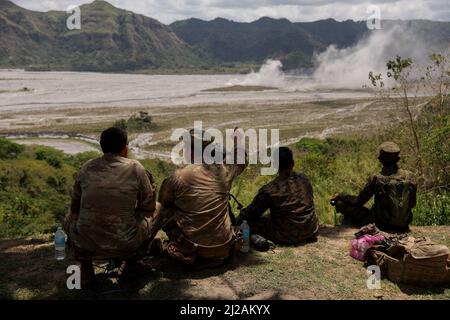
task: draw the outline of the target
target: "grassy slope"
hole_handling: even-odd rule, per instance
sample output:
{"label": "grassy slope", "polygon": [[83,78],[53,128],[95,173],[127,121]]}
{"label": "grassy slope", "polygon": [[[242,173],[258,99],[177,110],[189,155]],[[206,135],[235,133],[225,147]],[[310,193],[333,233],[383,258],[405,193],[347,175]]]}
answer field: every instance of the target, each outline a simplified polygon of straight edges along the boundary
{"label": "grassy slope", "polygon": [[[280,247],[270,252],[264,253],[238,254],[224,267],[217,269],[190,271],[184,269],[167,258],[153,259],[149,258],[144,261],[145,269],[140,278],[139,285],[131,294],[120,293],[113,277],[108,277],[101,268],[97,268],[100,281],[100,299],[248,299],[425,299],[450,299],[450,287],[421,288],[409,285],[397,285],[384,278],[381,290],[371,291],[366,288],[366,272],[362,264],[348,256],[348,243],[356,229],[335,228],[324,226],[321,230],[318,242],[298,247]],[[0,284],[0,298],[17,299],[89,299],[94,297],[90,292],[68,291],[65,286],[66,277],[65,270],[68,265],[75,264],[71,258],[59,263],[53,257],[53,246],[48,236],[37,238],[1,242],[0,247],[0,271],[4,280]],[[450,226],[439,227],[413,227],[414,236],[424,235],[439,243],[450,245]]]}
{"label": "grassy slope", "polygon": [[[385,280],[381,291],[375,293],[365,288],[365,271],[361,264],[347,256],[348,242],[356,230],[350,229],[323,227],[318,242],[295,248],[279,248],[272,252],[240,256],[224,268],[213,271],[187,272],[166,259],[147,260],[148,268],[141,281],[141,288],[130,297],[139,299],[200,298],[256,298],[355,299],[369,299],[382,296],[387,299],[407,298],[412,299],[450,299],[449,288],[420,288],[393,284]],[[0,197],[0,222],[3,232],[12,226],[16,228],[11,236],[49,232],[54,229],[56,219],[63,213],[67,205],[72,176],[89,155],[82,155],[78,158],[68,157],[49,148],[29,147],[21,150],[1,140],[0,159]],[[351,139],[330,139],[326,140],[304,139],[293,146],[297,162],[296,170],[303,171],[309,176],[314,187],[316,209],[322,223],[334,223],[332,210],[328,204],[328,196],[336,191],[356,192],[363,184],[370,173],[379,170],[375,151],[378,144],[385,140],[394,140],[402,144],[402,167],[415,171],[414,158],[408,146],[409,131],[403,125],[371,137],[355,137]],[[74,262],[69,259],[62,263],[54,262],[52,244],[49,236],[36,236],[32,238],[0,241],[0,272],[5,280],[0,283],[0,297],[21,299],[44,298],[89,298],[85,293],[70,292],[65,289],[65,267]],[[433,119],[426,116],[417,123],[424,152],[423,159],[426,169],[419,193],[419,202],[415,212],[415,224],[428,224],[439,223],[448,225],[439,227],[413,227],[413,235],[426,235],[439,243],[450,245],[449,197],[445,190],[438,194],[436,186],[448,184],[448,172],[441,169],[449,164],[449,144],[443,143],[450,138],[450,117],[444,116],[441,120],[443,126],[437,127]],[[245,204],[249,203],[259,187],[272,178],[260,176],[256,166],[248,169],[233,187],[233,191]],[[155,175],[158,185],[174,168],[161,161],[144,161],[144,165]],[[103,290],[116,290],[115,286],[105,277],[102,286]],[[101,297],[123,298],[123,292],[110,295],[106,294]],[[14,205],[12,210],[4,205]]]}

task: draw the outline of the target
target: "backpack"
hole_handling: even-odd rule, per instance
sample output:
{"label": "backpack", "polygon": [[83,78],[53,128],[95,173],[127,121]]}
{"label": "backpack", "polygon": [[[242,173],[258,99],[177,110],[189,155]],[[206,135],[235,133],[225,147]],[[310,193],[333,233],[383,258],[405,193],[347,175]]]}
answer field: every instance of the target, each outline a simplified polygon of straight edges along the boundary
{"label": "backpack", "polygon": [[389,211],[387,216],[385,216],[387,224],[394,227],[398,227],[402,228],[408,226],[410,221],[411,205],[412,192],[414,192],[414,185],[410,180],[391,176],[385,177],[384,176],[380,178],[382,192],[384,196],[384,205],[383,207]]}
{"label": "backpack", "polygon": [[440,285],[445,284],[450,285],[450,260],[449,249],[444,245],[439,245],[434,243],[428,238],[423,237],[419,238],[408,237],[394,242],[387,249],[380,246],[374,246],[367,251],[368,263],[379,265],[383,276],[394,282],[399,283],[422,285]]}

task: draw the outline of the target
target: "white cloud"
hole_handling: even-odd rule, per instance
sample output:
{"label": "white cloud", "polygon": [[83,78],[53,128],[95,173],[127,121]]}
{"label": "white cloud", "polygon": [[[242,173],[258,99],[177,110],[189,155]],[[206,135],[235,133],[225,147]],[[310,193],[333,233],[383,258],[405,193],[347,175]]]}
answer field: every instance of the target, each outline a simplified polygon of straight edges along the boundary
{"label": "white cloud", "polygon": [[[414,1],[404,0],[379,0],[375,1],[343,0],[339,1],[327,0],[110,0],[109,2],[115,6],[146,15],[157,19],[165,23],[170,23],[176,20],[194,17],[208,20],[221,17],[237,21],[252,21],[264,16],[268,16],[276,18],[286,18],[292,21],[310,21],[329,18],[333,18],[337,20],[365,20],[368,16],[366,10],[370,4],[380,5],[382,19],[425,19],[450,21],[450,7],[447,0],[418,0]],[[13,0],[16,4],[32,10],[44,11],[51,10],[64,10],[70,5],[77,5],[88,2],[90,0]]]}

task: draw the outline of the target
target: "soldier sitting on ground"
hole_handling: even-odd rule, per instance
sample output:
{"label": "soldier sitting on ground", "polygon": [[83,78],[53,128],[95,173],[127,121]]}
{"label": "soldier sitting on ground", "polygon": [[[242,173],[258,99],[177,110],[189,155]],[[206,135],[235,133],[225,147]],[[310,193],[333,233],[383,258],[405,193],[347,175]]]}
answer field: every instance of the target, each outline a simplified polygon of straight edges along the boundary
{"label": "soldier sitting on ground", "polygon": [[136,266],[135,261],[140,250],[145,250],[149,243],[153,234],[152,227],[158,221],[160,216],[156,207],[156,195],[152,177],[137,160],[127,159],[128,150],[127,143],[127,133],[120,128],[110,128],[102,132],[100,142],[104,155],[99,158],[91,160],[84,164],[79,172],[74,185],[70,210],[64,221],[64,226],[75,250],[75,258],[81,262],[82,281],[85,286],[93,284],[95,274],[91,260],[109,260],[119,258],[127,263],[122,264],[121,272],[125,279],[127,274],[133,274]]}
{"label": "soldier sitting on ground", "polygon": [[[235,178],[242,173],[246,166],[246,160],[243,165],[238,163],[208,164],[204,163],[204,156],[202,162],[197,164],[192,163],[177,171],[163,182],[160,190],[159,199],[161,206],[161,212],[170,212],[170,216],[175,216],[174,220],[163,228],[169,239],[161,244],[163,252],[186,265],[201,267],[213,267],[220,266],[240,245],[237,228],[233,227],[230,218],[228,200],[230,189]],[[204,131],[201,137],[191,130],[191,159],[193,163],[195,146],[202,146],[201,154],[212,141],[206,137]],[[235,148],[235,160],[237,153],[237,148]],[[237,140],[235,136],[235,146],[237,146]]]}
{"label": "soldier sitting on ground", "polygon": [[[331,200],[335,205],[338,212],[344,214],[344,219],[343,224],[353,225],[359,227],[374,222],[380,229],[389,230],[407,231],[413,218],[412,209],[416,203],[416,192],[417,188],[414,175],[411,171],[399,169],[398,164],[400,157],[400,149],[397,144],[390,142],[384,142],[379,148],[379,160],[383,166],[381,172],[372,175],[368,182],[357,197],[340,193],[334,195]],[[375,196],[374,204],[370,210],[364,206],[373,196]]]}
{"label": "soldier sitting on ground", "polygon": [[[242,210],[237,220],[239,225],[243,220],[247,220],[252,234],[257,234],[278,244],[294,245],[309,241],[315,241],[318,232],[319,222],[314,210],[313,191],[311,184],[307,177],[303,174],[294,172],[294,163],[292,151],[288,148],[283,147],[279,148],[278,176],[268,184],[262,187],[250,205]],[[270,208],[270,215],[266,217],[262,215]]]}

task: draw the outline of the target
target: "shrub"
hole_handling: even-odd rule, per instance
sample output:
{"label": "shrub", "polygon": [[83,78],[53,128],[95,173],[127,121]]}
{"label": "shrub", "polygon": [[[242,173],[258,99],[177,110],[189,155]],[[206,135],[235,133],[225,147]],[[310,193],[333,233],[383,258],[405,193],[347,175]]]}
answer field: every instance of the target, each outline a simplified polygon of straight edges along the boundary
{"label": "shrub", "polygon": [[35,159],[37,160],[41,160],[46,162],[50,165],[55,168],[61,168],[63,164],[67,157],[63,152],[49,147],[38,146],[40,147],[36,147],[35,152]]}
{"label": "shrub", "polygon": [[15,159],[22,153],[25,148],[23,145],[20,145],[3,138],[0,138],[0,159]]}
{"label": "shrub", "polygon": [[128,120],[122,119],[115,122],[114,126],[131,132],[136,131],[134,132],[147,131],[153,129],[156,127],[151,116],[146,112],[140,112],[131,116]]}

